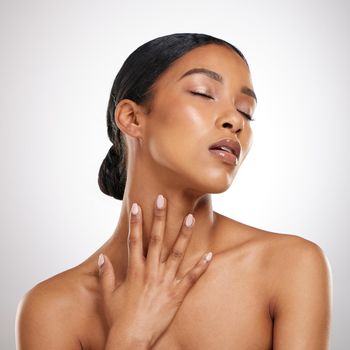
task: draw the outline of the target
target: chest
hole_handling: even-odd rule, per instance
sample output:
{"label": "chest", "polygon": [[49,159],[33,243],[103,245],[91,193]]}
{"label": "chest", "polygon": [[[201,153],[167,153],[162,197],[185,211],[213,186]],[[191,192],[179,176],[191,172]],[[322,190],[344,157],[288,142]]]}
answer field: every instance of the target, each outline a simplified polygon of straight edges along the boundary
{"label": "chest", "polygon": [[[268,274],[264,275],[263,271],[248,263],[242,263],[231,261],[228,268],[227,261],[216,260],[208,269],[204,275],[200,278],[188,293],[171,324],[153,346],[152,350],[175,350],[212,349],[267,350],[272,348],[272,335],[273,325],[269,312]],[[90,344],[89,349],[94,350],[103,349],[107,331],[100,325],[97,317],[95,321],[94,332],[86,332],[90,335],[87,343]]]}
{"label": "chest", "polygon": [[207,271],[208,273],[199,280],[186,297],[171,325],[154,346],[153,350],[177,349],[175,350],[205,349],[209,350],[213,349],[267,350],[272,348],[272,335],[273,325],[269,312],[269,298],[266,280],[248,267],[241,269],[222,269],[223,266],[213,264],[212,269]]}

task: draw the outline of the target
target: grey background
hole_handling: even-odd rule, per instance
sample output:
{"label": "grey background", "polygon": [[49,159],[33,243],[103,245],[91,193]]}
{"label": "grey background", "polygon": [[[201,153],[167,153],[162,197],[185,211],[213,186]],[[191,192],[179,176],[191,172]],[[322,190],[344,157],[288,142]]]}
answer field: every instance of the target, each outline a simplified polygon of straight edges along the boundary
{"label": "grey background", "polygon": [[111,234],[118,220],[121,203],[101,193],[97,184],[97,174],[101,163],[110,146],[106,131],[105,114],[110,89],[115,76],[127,56],[141,44],[158,36],[178,32],[202,32],[223,38],[240,48],[250,63],[254,86],[259,100],[253,127],[254,143],[231,188],[225,193],[213,195],[214,209],[241,222],[275,232],[297,234],[320,245],[329,259],[333,274],[334,302],[331,338],[332,349],[347,349],[349,342],[349,234],[349,128],[350,74],[349,5],[344,1],[199,1],[50,1],[22,1],[2,1],[0,5],[1,49],[0,79],[1,225],[1,280],[0,349],[14,349],[14,325],[17,304],[24,293],[38,282],[79,263],[97,249]]}

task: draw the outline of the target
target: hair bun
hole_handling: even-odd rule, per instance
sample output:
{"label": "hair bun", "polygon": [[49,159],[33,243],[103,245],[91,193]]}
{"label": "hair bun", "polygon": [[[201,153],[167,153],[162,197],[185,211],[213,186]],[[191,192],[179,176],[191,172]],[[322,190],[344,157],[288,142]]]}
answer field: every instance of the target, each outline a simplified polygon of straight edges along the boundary
{"label": "hair bun", "polygon": [[100,188],[102,192],[117,199],[122,200],[124,192],[126,179],[124,160],[123,153],[120,157],[117,153],[114,145],[112,145],[109,150],[101,165],[98,176],[98,183]]}

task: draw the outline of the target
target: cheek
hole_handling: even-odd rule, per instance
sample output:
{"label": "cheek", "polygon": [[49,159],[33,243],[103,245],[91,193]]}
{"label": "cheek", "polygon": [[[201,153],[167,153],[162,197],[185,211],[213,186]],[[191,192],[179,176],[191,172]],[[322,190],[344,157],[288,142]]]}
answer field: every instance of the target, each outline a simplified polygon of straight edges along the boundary
{"label": "cheek", "polygon": [[198,153],[200,149],[208,143],[208,134],[213,127],[210,123],[210,118],[202,113],[192,106],[183,106],[174,104],[162,113],[159,113],[152,121],[148,139],[150,152],[153,157],[159,162],[166,164],[169,166],[184,160],[193,159]]}
{"label": "cheek", "polygon": [[177,107],[169,108],[162,113],[158,113],[150,118],[150,122],[147,126],[148,132],[147,138],[148,144],[148,151],[152,160],[158,164],[168,169],[178,177],[183,178],[186,183],[204,193],[219,193],[225,191],[231,185],[234,175],[234,169],[228,167],[216,159],[212,157],[208,149],[209,145],[217,133],[215,129],[214,119],[210,111],[199,111],[198,107],[188,105],[184,106],[177,105]]}

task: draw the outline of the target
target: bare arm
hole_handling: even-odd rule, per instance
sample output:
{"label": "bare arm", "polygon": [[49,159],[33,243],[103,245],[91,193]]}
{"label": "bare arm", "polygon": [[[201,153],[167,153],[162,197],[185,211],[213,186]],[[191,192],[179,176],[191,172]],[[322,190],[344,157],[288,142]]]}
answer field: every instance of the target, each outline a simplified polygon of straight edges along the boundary
{"label": "bare arm", "polygon": [[[16,345],[17,350],[63,350],[81,350],[82,346],[78,338],[73,335],[79,333],[73,328],[77,325],[72,321],[69,314],[73,307],[69,306],[72,300],[66,299],[63,295],[55,294],[46,287],[45,283],[38,285],[31,290],[23,297],[18,306],[16,322]],[[109,348],[120,350],[133,350],[135,349],[144,350],[148,349],[146,345],[133,340],[121,329],[110,332],[107,343]]]}
{"label": "bare arm", "polygon": [[275,315],[274,328],[273,349],[278,350],[328,350],[329,346],[330,324],[331,320],[332,300],[332,281],[331,268],[327,258],[320,247],[313,242],[299,238],[290,242],[290,246],[287,251],[291,253],[285,255],[284,270],[275,303],[274,315]]}
{"label": "bare arm", "polygon": [[47,291],[45,287],[37,285],[23,297],[18,306],[16,321],[16,346],[17,350],[59,350],[63,349],[70,350],[81,350],[80,342],[72,336],[72,330],[66,316],[62,310],[61,305],[66,302],[61,299],[53,300],[54,296]]}

